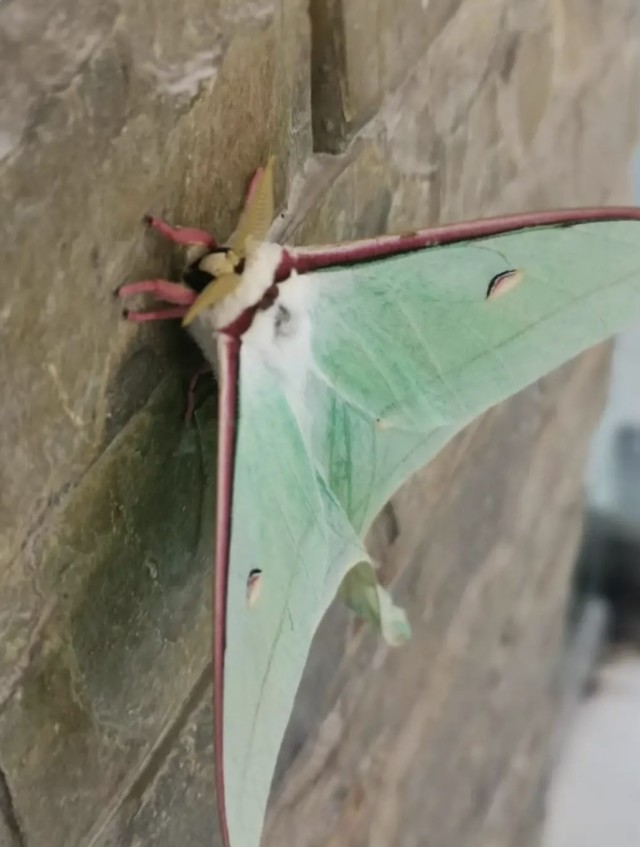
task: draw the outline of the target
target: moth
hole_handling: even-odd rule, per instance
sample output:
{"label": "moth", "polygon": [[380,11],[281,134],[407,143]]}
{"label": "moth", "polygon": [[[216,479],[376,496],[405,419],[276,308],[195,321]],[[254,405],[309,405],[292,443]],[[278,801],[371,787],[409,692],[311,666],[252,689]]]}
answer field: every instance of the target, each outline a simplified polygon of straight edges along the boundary
{"label": "moth", "polygon": [[392,645],[408,637],[408,620],[377,581],[362,540],[375,515],[404,480],[423,465],[471,419],[585,349],[640,319],[640,210],[635,208],[592,208],[495,218],[328,246],[294,247],[269,242],[267,235],[274,216],[272,160],[253,179],[237,229],[223,247],[208,233],[149,219],[153,228],[193,252],[181,283],[152,279],[122,286],[121,299],[151,293],[170,308],[126,314],[133,321],[180,318],[217,372],[219,404],[213,639],[215,773],[220,824],[225,847],[257,847],[275,762],[313,635],[324,611],[338,592],[354,610],[377,625]]}

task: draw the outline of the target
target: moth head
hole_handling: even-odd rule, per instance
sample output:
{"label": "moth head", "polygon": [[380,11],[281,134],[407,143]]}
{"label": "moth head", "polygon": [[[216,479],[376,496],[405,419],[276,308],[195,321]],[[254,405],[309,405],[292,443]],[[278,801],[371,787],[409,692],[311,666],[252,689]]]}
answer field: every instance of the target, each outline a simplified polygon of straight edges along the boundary
{"label": "moth head", "polygon": [[234,292],[241,282],[245,264],[245,257],[240,257],[233,249],[223,248],[206,254],[191,264],[183,277],[185,282],[200,293],[182,321],[185,327],[204,311],[217,305],[221,300]]}
{"label": "moth head", "polygon": [[192,263],[184,278],[185,282],[201,292],[183,319],[183,326],[187,326],[202,312],[215,306],[222,300],[235,292],[240,284],[246,263],[266,237],[273,218],[273,173],[274,161],[273,156],[264,169],[257,173],[249,192],[245,207],[227,247],[210,251]]}

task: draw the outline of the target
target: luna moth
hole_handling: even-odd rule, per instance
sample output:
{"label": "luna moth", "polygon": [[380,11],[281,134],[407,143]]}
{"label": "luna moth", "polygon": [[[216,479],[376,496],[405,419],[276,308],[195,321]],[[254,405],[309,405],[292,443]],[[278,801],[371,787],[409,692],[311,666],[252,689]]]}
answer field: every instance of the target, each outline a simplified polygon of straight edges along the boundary
{"label": "luna moth", "polygon": [[474,417],[584,350],[640,318],[640,209],[622,207],[560,211],[488,219],[341,244],[300,248],[269,242],[267,235],[274,215],[272,161],[253,179],[237,229],[224,247],[202,230],[175,228],[153,217],[151,227],[192,252],[181,283],[152,279],[122,286],[119,297],[151,293],[171,308],[147,312],[126,312],[130,321],[182,318],[218,375],[219,406],[213,638],[215,771],[221,832],[225,847],[257,847],[276,759],[314,631],[338,591],[355,611],[378,624],[391,644],[408,637],[408,621],[377,582],[362,540],[369,525],[395,490]]}

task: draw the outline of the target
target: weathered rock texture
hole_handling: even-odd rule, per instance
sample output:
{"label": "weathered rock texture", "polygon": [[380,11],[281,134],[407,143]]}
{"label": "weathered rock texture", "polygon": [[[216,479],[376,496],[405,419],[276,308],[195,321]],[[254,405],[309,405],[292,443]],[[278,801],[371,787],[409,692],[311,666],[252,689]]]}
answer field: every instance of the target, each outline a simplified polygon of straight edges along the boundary
{"label": "weathered rock texture", "polygon": [[[300,241],[345,238],[495,212],[626,199],[627,163],[639,100],[635,0],[456,0],[330,0],[187,1],[181,4],[7,0],[0,7],[0,229],[2,249],[0,475],[0,843],[9,847],[124,847],[210,844],[215,837],[208,682],[209,610],[214,402],[206,399],[189,428],[181,420],[185,383],[195,356],[175,327],[134,328],[121,322],[111,291],[123,280],[175,273],[177,258],[139,223],[148,211],[227,235],[238,211],[247,177],[270,151],[278,156],[278,198],[291,198],[282,227]],[[403,847],[520,847],[534,841],[541,810],[565,598],[579,521],[581,467],[602,394],[607,354],[594,352],[482,418],[394,498],[371,533],[385,576],[408,607],[416,635],[409,646],[393,653],[336,607],[316,639],[274,786],[264,845]]]}

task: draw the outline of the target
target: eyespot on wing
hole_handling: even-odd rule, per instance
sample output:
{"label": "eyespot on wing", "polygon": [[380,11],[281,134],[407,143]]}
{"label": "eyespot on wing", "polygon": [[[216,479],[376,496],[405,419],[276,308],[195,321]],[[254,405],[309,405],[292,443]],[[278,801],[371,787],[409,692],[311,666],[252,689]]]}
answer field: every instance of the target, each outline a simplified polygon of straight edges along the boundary
{"label": "eyespot on wing", "polygon": [[262,590],[262,571],[259,569],[252,569],[247,579],[246,596],[246,600],[248,608],[252,608],[256,605]]}
{"label": "eyespot on wing", "polygon": [[488,286],[485,299],[493,299],[507,293],[515,288],[524,279],[524,271],[521,269],[509,269],[498,274],[491,279]]}

